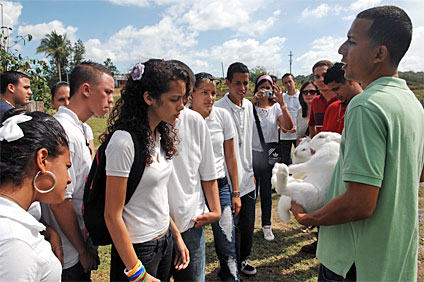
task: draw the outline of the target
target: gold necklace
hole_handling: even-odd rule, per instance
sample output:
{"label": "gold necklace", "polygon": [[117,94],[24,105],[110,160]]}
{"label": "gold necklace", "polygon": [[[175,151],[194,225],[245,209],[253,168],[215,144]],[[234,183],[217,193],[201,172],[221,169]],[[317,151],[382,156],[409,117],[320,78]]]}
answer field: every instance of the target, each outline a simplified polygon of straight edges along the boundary
{"label": "gold necklace", "polygon": [[11,196],[8,195],[0,192],[0,196],[6,197],[7,198],[11,200],[21,207],[22,208],[23,208],[16,199]]}

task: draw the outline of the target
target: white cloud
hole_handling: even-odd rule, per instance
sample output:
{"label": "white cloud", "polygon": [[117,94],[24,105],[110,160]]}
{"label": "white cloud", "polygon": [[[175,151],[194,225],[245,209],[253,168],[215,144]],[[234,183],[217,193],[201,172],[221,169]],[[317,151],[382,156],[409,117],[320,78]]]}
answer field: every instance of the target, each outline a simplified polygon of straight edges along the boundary
{"label": "white cloud", "polygon": [[[209,58],[215,61],[224,63],[224,68],[228,67],[228,65],[236,61],[242,62],[250,68],[257,66],[262,66],[271,72],[275,72],[280,69],[283,61],[281,54],[286,39],[281,37],[272,37],[262,43],[254,39],[249,39],[245,40],[235,39],[224,42],[221,46],[212,46],[209,52]],[[218,67],[219,73],[222,73]]]}
{"label": "white cloud", "polygon": [[187,25],[190,29],[200,31],[229,29],[233,29],[239,33],[251,35],[262,34],[275,23],[281,11],[275,11],[264,9],[272,2],[269,0],[259,2],[252,0],[228,0],[224,1],[220,0],[199,0],[197,1],[183,1],[171,7],[167,10],[167,14],[171,17],[178,19],[179,24]]}
{"label": "white cloud", "polygon": [[71,26],[66,26],[61,22],[57,20],[54,20],[48,23],[42,23],[35,25],[22,25],[18,27],[18,34],[24,36],[30,33],[33,37],[33,40],[41,40],[45,35],[50,33],[54,30],[59,34],[65,34],[66,32],[67,37],[73,44],[77,39],[76,33],[79,28]]}
{"label": "white cloud", "polygon": [[349,6],[349,9],[357,11],[360,10],[362,10],[373,7],[377,5],[382,1],[380,0],[359,0],[353,3]]}
{"label": "white cloud", "polygon": [[311,17],[322,18],[327,15],[330,11],[330,6],[325,3],[324,3],[313,9],[305,8],[302,12],[301,16],[304,18]]}
{"label": "white cloud", "polygon": [[87,58],[97,61],[103,61],[108,57],[117,62],[134,62],[147,59],[153,57],[165,58],[182,52],[187,48],[197,45],[196,39],[198,32],[189,32],[175,26],[171,18],[165,17],[157,24],[152,26],[148,26],[138,29],[130,25],[123,28],[111,36],[108,41],[103,43],[97,39],[91,39],[84,43],[86,48],[86,52]]}
{"label": "white cloud", "polygon": [[123,6],[132,5],[138,6],[140,7],[144,7],[149,6],[149,1],[147,0],[107,0],[111,3]]}
{"label": "white cloud", "polygon": [[3,25],[8,27],[12,27],[12,28],[18,24],[18,20],[22,12],[22,8],[23,8],[22,4],[18,2],[2,1],[1,2],[3,5],[3,14],[4,18],[3,21]]}
{"label": "white cloud", "polygon": [[399,70],[404,71],[424,71],[424,59],[422,49],[424,45],[424,26],[420,26],[413,29],[413,38],[409,49],[405,56],[402,60],[399,66]]}
{"label": "white cloud", "polygon": [[325,59],[332,61],[340,61],[342,56],[338,54],[338,49],[345,39],[344,37],[339,37],[335,38],[330,36],[325,36],[314,40],[311,44],[311,49],[296,59],[294,64],[295,73],[307,74],[312,72],[311,68],[317,61]]}

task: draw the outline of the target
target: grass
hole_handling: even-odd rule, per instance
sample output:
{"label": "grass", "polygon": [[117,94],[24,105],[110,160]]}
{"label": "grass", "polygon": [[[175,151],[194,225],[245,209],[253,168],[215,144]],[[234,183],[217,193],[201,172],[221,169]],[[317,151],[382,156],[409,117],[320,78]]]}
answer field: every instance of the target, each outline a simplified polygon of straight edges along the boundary
{"label": "grass", "polygon": [[[300,231],[300,225],[293,220],[286,224],[281,221],[277,213],[277,207],[279,196],[273,194],[273,206],[272,223],[275,240],[270,242],[263,239],[263,235],[260,222],[260,201],[256,206],[256,217],[253,246],[251,255],[249,259],[257,268],[257,275],[249,277],[242,276],[243,281],[306,281],[308,282],[317,281],[319,261],[312,255],[300,252],[300,248],[304,245],[313,242],[314,238],[313,234],[305,234]],[[219,266],[214,247],[212,230],[210,226],[206,226],[205,230],[206,246],[206,281],[218,281],[217,273]],[[101,262],[98,270],[92,273],[92,280],[96,282],[99,281],[109,281],[110,246],[103,246],[99,248],[99,254]],[[424,237],[424,223],[420,222],[419,226],[420,232],[418,272],[418,281],[424,282],[424,242],[422,238]],[[422,201],[424,197],[424,189],[422,188],[419,195]],[[424,208],[421,200],[420,208]]]}
{"label": "grass", "polygon": [[[259,200],[256,207],[256,217],[253,246],[251,255],[249,259],[257,268],[258,273],[253,277],[242,276],[243,281],[316,281],[319,262],[313,255],[305,254],[300,252],[300,248],[304,245],[313,242],[314,235],[300,232],[300,225],[292,221],[287,224],[283,223],[279,218],[277,213],[278,195],[273,195],[273,208],[272,223],[275,240],[270,242],[263,239],[260,220],[260,205]],[[218,281],[217,273],[219,264],[215,251],[212,230],[210,225],[205,227],[206,250],[206,281]],[[92,273],[92,281],[109,281],[110,246],[102,246],[99,250],[99,255],[101,259],[101,263],[98,270]]]}
{"label": "grass", "polygon": [[[300,252],[300,248],[304,245],[313,242],[314,238],[313,234],[305,234],[300,232],[300,225],[293,220],[286,224],[282,222],[278,216],[277,207],[279,197],[273,194],[273,206],[272,223],[275,240],[270,242],[263,239],[260,220],[260,204],[259,199],[256,208],[256,218],[254,234],[254,240],[251,255],[249,259],[257,268],[258,273],[253,277],[242,276],[243,281],[317,281],[317,277],[319,262],[314,256]],[[206,246],[206,281],[218,281],[217,274],[219,266],[214,247],[212,230],[210,226],[206,226],[205,230]],[[92,281],[109,281],[110,246],[103,246],[99,248],[99,254],[101,262],[98,270],[92,273]],[[419,242],[418,281],[424,282],[424,223],[420,221],[419,226],[420,241]],[[99,147],[98,136],[105,130],[107,118],[91,118],[86,122],[93,128],[95,148]],[[424,189],[419,189],[419,207],[424,210]],[[420,91],[417,96],[424,95]]]}

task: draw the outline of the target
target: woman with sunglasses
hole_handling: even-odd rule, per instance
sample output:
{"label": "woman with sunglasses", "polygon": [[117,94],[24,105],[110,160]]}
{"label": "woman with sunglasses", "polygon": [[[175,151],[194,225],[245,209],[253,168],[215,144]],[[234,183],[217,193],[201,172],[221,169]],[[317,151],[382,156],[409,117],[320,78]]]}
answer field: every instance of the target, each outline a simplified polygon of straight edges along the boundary
{"label": "woman with sunglasses", "polygon": [[319,93],[318,87],[314,82],[309,80],[303,83],[300,90],[299,101],[301,106],[298,110],[296,120],[297,127],[296,136],[297,140],[297,144],[301,143],[300,142],[305,136],[309,136],[309,129],[308,125],[310,112],[310,108],[313,98],[320,94]]}
{"label": "woman with sunglasses", "polygon": [[259,129],[262,131],[263,138],[265,143],[279,142],[279,128],[291,129],[293,126],[293,122],[283,98],[283,93],[278,84],[275,84],[270,76],[265,74],[259,77],[256,81],[254,90],[255,94],[251,102],[255,104],[254,109],[255,114],[259,120],[260,128],[258,128],[256,121],[254,121],[252,146],[253,164],[254,176],[256,180],[256,193],[260,191],[262,218],[262,227],[264,235],[264,239],[270,241],[275,239],[271,228],[271,210],[272,206],[271,187],[271,179],[273,166],[268,163],[268,150],[264,149],[260,140]]}

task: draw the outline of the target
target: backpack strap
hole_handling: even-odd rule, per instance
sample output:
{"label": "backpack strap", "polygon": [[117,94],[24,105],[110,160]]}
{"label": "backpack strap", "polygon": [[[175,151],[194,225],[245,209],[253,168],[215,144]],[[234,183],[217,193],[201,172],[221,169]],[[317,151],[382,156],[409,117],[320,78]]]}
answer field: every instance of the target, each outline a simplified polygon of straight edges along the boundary
{"label": "backpack strap", "polygon": [[125,203],[126,204],[128,203],[135,191],[141,179],[145,169],[146,163],[146,158],[144,154],[144,150],[142,150],[141,146],[140,141],[135,133],[128,131],[124,129],[120,129],[127,131],[131,136],[134,144],[135,154],[133,163],[130,172],[127,182],[127,187]]}

